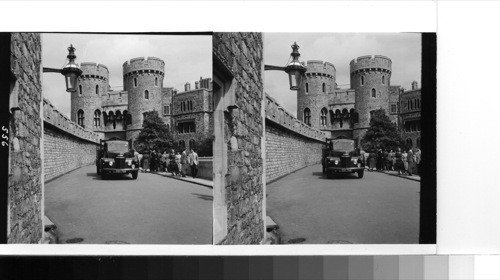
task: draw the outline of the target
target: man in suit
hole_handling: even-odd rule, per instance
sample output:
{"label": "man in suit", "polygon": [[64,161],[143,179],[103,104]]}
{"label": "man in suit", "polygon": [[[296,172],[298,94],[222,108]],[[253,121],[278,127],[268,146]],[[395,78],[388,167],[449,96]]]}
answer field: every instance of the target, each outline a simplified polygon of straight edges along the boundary
{"label": "man in suit", "polygon": [[195,149],[191,149],[191,153],[189,155],[189,162],[191,169],[191,175],[195,178],[197,177],[198,167],[197,167],[199,163],[198,156],[198,154],[193,150]]}

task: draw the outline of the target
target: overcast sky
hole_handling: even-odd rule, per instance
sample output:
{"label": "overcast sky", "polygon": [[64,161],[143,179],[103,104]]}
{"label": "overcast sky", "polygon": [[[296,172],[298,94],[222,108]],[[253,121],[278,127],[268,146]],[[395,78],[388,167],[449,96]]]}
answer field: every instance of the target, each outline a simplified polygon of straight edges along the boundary
{"label": "overcast sky", "polygon": [[[288,61],[292,50],[291,46],[295,41],[300,47],[300,61],[313,60],[323,60],[334,64],[336,69],[336,82],[342,88],[348,88],[350,81],[349,64],[352,59],[366,55],[383,55],[389,57],[392,61],[391,85],[399,85],[411,90],[411,82],[415,80],[421,85],[421,33],[415,33],[264,33],[264,63],[269,65],[284,66]],[[296,116],[297,101],[296,92],[289,90],[288,74],[278,71],[265,71],[264,87],[266,92],[278,100],[280,104],[292,114]]]}
{"label": "overcast sky", "polygon": [[[165,61],[165,72],[164,87],[173,87],[183,91],[185,82],[193,84],[201,77],[205,78],[212,77],[212,36],[148,35],[65,34],[42,34],[42,66],[53,68],[62,68],[68,55],[67,48],[71,43],[76,49],[77,63],[88,62],[94,62],[106,65],[109,70],[109,83],[113,90],[123,90],[123,73],[122,66],[125,61],[138,57],[157,57]],[[60,110],[66,115],[70,116],[70,93],[65,92],[65,83],[62,75],[55,73],[43,73],[43,96],[48,99]]]}

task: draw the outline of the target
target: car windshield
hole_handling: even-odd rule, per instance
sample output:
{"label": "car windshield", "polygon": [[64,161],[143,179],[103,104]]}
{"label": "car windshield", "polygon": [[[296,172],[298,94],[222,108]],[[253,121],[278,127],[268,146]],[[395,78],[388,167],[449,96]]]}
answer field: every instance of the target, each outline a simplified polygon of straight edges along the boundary
{"label": "car windshield", "polygon": [[120,141],[110,141],[112,142],[107,142],[107,148],[108,153],[119,154],[124,154],[128,152],[128,142]]}
{"label": "car windshield", "polygon": [[352,141],[333,141],[332,143],[334,152],[335,151],[348,152],[354,151],[354,142]]}

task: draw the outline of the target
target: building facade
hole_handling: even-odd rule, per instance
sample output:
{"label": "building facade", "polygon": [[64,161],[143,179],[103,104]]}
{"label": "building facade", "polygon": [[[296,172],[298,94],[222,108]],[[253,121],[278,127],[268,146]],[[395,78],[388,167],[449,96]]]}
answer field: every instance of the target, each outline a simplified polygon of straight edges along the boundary
{"label": "building facade", "polygon": [[188,148],[192,147],[196,140],[212,134],[213,127],[212,83],[210,78],[201,79],[195,82],[195,88],[191,89],[190,83],[186,83],[184,91],[180,92],[172,87],[164,87],[165,75],[165,61],[155,57],[130,59],[123,64],[123,90],[117,91],[111,89],[109,85],[109,70],[105,65],[94,63],[81,63],[82,74],[78,79],[77,91],[71,93],[71,119],[83,127],[99,133],[103,139],[112,139],[135,140],[141,131],[145,113],[152,111],[157,111],[159,115],[173,133],[175,140],[182,146]]}
{"label": "building facade", "polygon": [[371,114],[374,110],[383,109],[393,123],[404,129],[404,136],[408,144],[415,147],[420,145],[420,90],[416,81],[412,83],[412,90],[406,93],[400,85],[391,86],[392,62],[390,58],[379,55],[373,56],[362,56],[352,60],[350,64],[350,87],[341,89],[336,82],[336,69],[332,63],[318,60],[310,60],[305,63],[306,68],[305,79],[298,91],[297,98],[297,118],[312,127],[322,130],[327,138],[346,138],[353,139],[358,143],[363,137],[369,127]]}

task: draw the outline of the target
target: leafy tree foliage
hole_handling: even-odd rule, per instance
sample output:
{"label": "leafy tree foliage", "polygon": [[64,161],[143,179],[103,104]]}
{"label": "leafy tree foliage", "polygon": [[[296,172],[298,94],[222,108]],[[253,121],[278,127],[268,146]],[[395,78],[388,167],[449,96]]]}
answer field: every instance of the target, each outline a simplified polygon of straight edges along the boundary
{"label": "leafy tree foliage", "polygon": [[196,146],[195,150],[200,157],[212,157],[213,155],[213,146],[214,136],[210,136],[195,140],[195,146]]}
{"label": "leafy tree foliage", "polygon": [[383,109],[380,109],[373,111],[372,116],[370,122],[370,126],[361,142],[361,146],[362,146],[364,150],[369,151],[376,149],[394,150],[398,147],[404,147],[404,142],[401,134],[396,125],[392,123],[387,115]]}
{"label": "leafy tree foliage", "polygon": [[169,150],[176,147],[171,133],[167,126],[160,117],[157,111],[146,112],[144,116],[143,128],[138,136],[134,142],[134,146],[136,150],[140,153],[144,153],[148,152],[152,150],[161,151]]}

